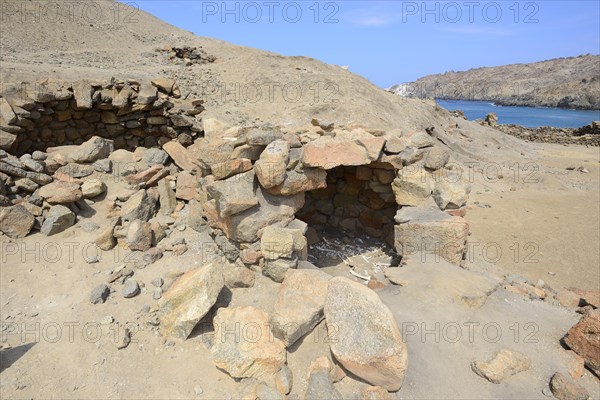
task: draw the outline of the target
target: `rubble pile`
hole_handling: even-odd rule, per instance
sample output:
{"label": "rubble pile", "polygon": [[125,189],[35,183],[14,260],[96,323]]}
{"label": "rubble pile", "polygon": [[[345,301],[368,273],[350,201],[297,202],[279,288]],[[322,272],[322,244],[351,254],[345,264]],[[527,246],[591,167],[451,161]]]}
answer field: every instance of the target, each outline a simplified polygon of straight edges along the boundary
{"label": "rubble pile", "polygon": [[[306,397],[318,392],[338,396],[334,385],[346,371],[370,385],[364,395],[384,397],[400,389],[407,366],[407,349],[392,313],[375,292],[377,282],[388,279],[395,284],[405,284],[391,271],[400,269],[378,248],[367,255],[351,254],[339,257],[353,269],[359,256],[381,272],[377,279],[354,272],[358,282],[346,277],[331,277],[311,263],[309,253],[314,230],[328,228],[381,241],[406,262],[431,253],[456,266],[463,262],[469,228],[464,216],[470,190],[448,150],[431,131],[372,131],[360,126],[340,126],[315,120],[300,129],[266,126],[233,126],[212,118],[201,119],[202,101],[183,99],[175,81],[159,78],[147,84],[112,79],[105,83],[63,87],[24,96],[9,95],[2,97],[2,147],[0,151],[0,231],[14,241],[36,231],[46,236],[56,235],[81,222],[81,216],[101,202],[107,214],[106,225],[89,228],[96,233],[94,244],[102,251],[110,251],[118,245],[137,255],[133,268],[144,268],[158,261],[166,251],[178,256],[188,251],[186,240],[172,234],[189,228],[211,234],[219,257],[170,280],[153,282],[157,311],[156,325],[165,337],[186,340],[203,317],[211,317],[216,339],[211,348],[214,365],[234,378],[243,379],[242,394],[254,398],[282,398],[290,392],[293,380],[286,358],[291,347],[323,321],[340,339],[329,344],[333,360],[317,358],[310,367]],[[224,289],[252,288],[257,272],[280,284],[272,314],[252,306],[227,307],[218,302]],[[530,367],[527,358],[501,353],[496,359],[473,363],[474,372],[496,383]],[[110,285],[120,280],[124,299],[137,296],[141,290],[132,268],[122,266],[91,293],[90,303],[103,304],[111,294]],[[598,349],[578,332],[598,328],[595,310],[567,336],[567,343],[596,372],[597,360],[588,354]],[[507,281],[507,290],[544,298],[547,292],[525,283]],[[226,335],[233,326],[258,326],[256,341],[246,336]],[[114,178],[125,185],[112,193],[107,183]],[[519,364],[504,370],[503,361],[507,357]],[[557,378],[553,386],[564,390],[565,383]],[[324,246],[321,251],[338,251]],[[129,338],[119,348],[127,348]]]}
{"label": "rubble pile", "polygon": [[197,64],[203,64],[215,62],[215,57],[208,54],[201,47],[191,46],[176,47],[174,46],[166,46],[166,47],[154,49],[155,51],[165,55],[169,60],[173,62],[181,60],[184,66],[191,66]]}

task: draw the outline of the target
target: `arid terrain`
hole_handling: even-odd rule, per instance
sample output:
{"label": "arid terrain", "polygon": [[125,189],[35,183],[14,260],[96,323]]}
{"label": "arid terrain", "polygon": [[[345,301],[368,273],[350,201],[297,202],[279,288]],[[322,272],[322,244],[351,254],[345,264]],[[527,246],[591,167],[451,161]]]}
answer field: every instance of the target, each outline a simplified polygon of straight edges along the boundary
{"label": "arid terrain", "polygon": [[570,57],[548,60],[527,64],[516,64],[492,67],[477,68],[466,71],[451,71],[440,74],[424,76],[413,82],[394,86],[389,90],[399,94],[420,98],[437,98],[453,100],[475,100],[488,101],[507,106],[532,106],[595,110],[600,108],[600,78],[598,71],[600,55],[583,55],[576,57]]}
{"label": "arid terrain", "polygon": [[[10,17],[0,25],[3,142],[0,152],[0,345],[0,398],[306,399],[546,399],[600,399],[600,148],[526,141],[454,115],[429,100],[397,96],[342,68],[305,57],[287,57],[192,34],[112,0],[102,0],[100,18],[23,23]],[[578,66],[573,83],[530,94],[530,104],[599,107],[597,56],[551,61],[557,71],[572,62]],[[272,327],[286,319],[302,327],[291,334]],[[431,244],[438,240],[450,250],[403,247],[407,244]],[[48,100],[42,90],[59,86]],[[565,91],[577,95],[562,105]]]}

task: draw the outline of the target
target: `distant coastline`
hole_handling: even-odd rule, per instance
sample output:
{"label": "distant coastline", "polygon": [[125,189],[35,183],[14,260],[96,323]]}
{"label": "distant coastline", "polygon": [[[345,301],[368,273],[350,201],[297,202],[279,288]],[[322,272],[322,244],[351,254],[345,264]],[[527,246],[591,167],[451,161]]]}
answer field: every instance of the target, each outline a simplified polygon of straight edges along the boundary
{"label": "distant coastline", "polygon": [[513,124],[531,128],[535,128],[546,126],[561,128],[579,128],[590,124],[591,122],[600,120],[600,111],[594,110],[586,110],[564,109],[552,107],[536,106],[529,106],[495,105],[490,101],[450,100],[436,99],[436,103],[442,107],[450,111],[457,110],[461,110],[469,120],[484,119],[488,113],[495,113],[498,118],[498,122],[502,124]]}
{"label": "distant coastline", "polygon": [[583,55],[582,56],[553,59],[529,64],[514,64],[495,67],[484,67],[457,72],[451,71],[441,74],[427,75],[413,82],[395,85],[388,90],[400,96],[449,100],[478,101],[487,101],[499,106],[542,107],[593,111],[600,110],[600,55]]}
{"label": "distant coastline", "polygon": [[454,97],[438,97],[434,100],[459,101],[469,101],[486,102],[497,107],[529,107],[533,108],[556,109],[578,111],[576,110],[585,111],[600,111],[600,104],[581,105],[565,106],[549,104],[541,104],[538,102],[531,102],[518,99],[514,100],[490,99],[478,99]]}

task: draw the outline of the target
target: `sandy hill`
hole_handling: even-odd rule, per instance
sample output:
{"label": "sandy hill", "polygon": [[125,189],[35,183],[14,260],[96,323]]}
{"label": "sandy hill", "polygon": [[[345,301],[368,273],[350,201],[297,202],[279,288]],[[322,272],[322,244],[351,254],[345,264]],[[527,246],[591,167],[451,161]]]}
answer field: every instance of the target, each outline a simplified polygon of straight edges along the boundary
{"label": "sandy hill", "polygon": [[438,98],[460,100],[479,100],[492,101],[502,105],[538,106],[585,109],[600,109],[600,55],[583,55],[582,56],[553,59],[529,64],[516,64],[494,67],[477,68],[459,72],[451,71],[442,74],[428,75],[408,84],[393,86],[390,90],[398,94],[422,98]]}
{"label": "sandy hill", "polygon": [[[111,0],[101,0],[94,3],[99,7],[95,18],[85,17],[83,8],[74,8],[70,19],[68,2],[58,2],[64,14],[57,23],[56,17],[35,20],[30,15],[23,24],[19,10],[13,15],[6,15],[0,29],[1,57],[2,68],[0,79],[4,85],[27,80],[32,82],[48,78],[75,80],[86,78],[108,79],[112,76],[145,80],[161,76],[176,78],[184,96],[199,97],[206,99],[206,116],[215,117],[233,123],[246,125],[271,123],[275,125],[300,126],[315,118],[347,125],[358,124],[374,129],[387,129],[398,128],[409,130],[436,127],[438,133],[444,133],[447,127],[457,122],[445,111],[426,100],[400,98],[374,85],[366,79],[342,68],[305,57],[285,57],[273,53],[235,45],[216,39],[197,36],[168,24],[145,12]],[[155,50],[166,47],[185,46],[200,47],[216,61],[187,66],[180,59],[170,60],[164,53]],[[495,141],[511,140],[495,131],[484,129],[477,135]],[[467,130],[479,131],[483,129],[461,120],[459,124]],[[480,153],[472,148],[468,153],[475,154]],[[465,146],[470,146],[469,141],[463,140]],[[116,17],[115,6],[120,11]]]}

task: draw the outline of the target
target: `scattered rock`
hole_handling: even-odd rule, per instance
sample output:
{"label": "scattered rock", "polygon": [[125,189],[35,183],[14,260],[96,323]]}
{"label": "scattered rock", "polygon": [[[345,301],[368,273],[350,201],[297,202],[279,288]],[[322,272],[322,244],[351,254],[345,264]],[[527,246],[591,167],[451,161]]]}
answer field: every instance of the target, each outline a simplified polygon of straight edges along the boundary
{"label": "scattered rock", "polygon": [[239,266],[235,264],[223,261],[223,270],[222,270],[225,281],[228,288],[246,288],[254,286],[255,278],[254,272],[244,266]]}
{"label": "scattered rock", "polygon": [[161,278],[156,278],[151,281],[151,283],[152,285],[158,288],[161,288],[163,286],[164,282],[165,281]]}
{"label": "scattered rock", "polygon": [[400,286],[405,286],[409,283],[402,277],[402,272],[400,268],[387,268],[383,271],[385,276],[392,284]]}
{"label": "scattered rock", "polygon": [[571,377],[576,380],[580,379],[583,375],[585,371],[585,360],[575,352],[571,350],[566,351],[561,353],[565,361],[565,365],[566,369]]}
{"label": "scattered rock", "polygon": [[156,247],[152,247],[144,252],[143,256],[142,254],[141,266],[145,267],[146,266],[154,263],[160,259],[162,258],[163,254],[162,250],[160,248]]}
{"label": "scattered rock", "polygon": [[288,270],[292,269],[297,267],[298,261],[297,257],[289,259],[290,258],[279,258],[275,260],[266,260],[262,271],[264,275],[269,277],[274,281],[279,283],[283,281]]}
{"label": "scattered rock", "polygon": [[187,225],[192,229],[198,232],[201,232],[205,230],[207,226],[206,220],[204,218],[204,211],[200,202],[195,200],[191,200],[188,204],[188,212]]}
{"label": "scattered rock", "polygon": [[427,168],[431,170],[438,170],[443,168],[448,163],[450,156],[450,152],[442,148],[436,147],[431,147],[427,152],[424,158],[424,163],[423,165]]}
{"label": "scattered rock", "polygon": [[159,201],[160,203],[160,210],[163,215],[169,215],[174,212],[175,208],[177,205],[177,201],[175,193],[171,188],[168,179],[163,179],[158,182]]}
{"label": "scattered rock", "polygon": [[83,195],[79,185],[80,184],[60,181],[55,181],[40,188],[38,192],[38,195],[51,204],[60,204],[73,203],[81,199]]}
{"label": "scattered rock", "polygon": [[215,342],[211,350],[214,362],[217,367],[225,371],[234,378],[252,377],[257,378],[274,374],[282,368],[286,361],[286,352],[283,342],[271,336],[270,332],[268,315],[263,311],[253,307],[237,307],[235,308],[220,308],[213,320]]}
{"label": "scattered rock", "polygon": [[330,374],[331,364],[326,357],[320,357],[320,358],[312,362],[309,368],[309,373],[306,391],[304,397],[306,399],[312,399],[335,400],[344,398],[334,386]]}
{"label": "scattered rock", "polygon": [[568,290],[580,296],[584,304],[592,306],[594,308],[600,308],[600,291],[582,290],[582,289],[570,287]]}
{"label": "scattered rock", "polygon": [[[70,152],[67,157],[68,160],[78,163],[91,163],[98,160],[107,158],[114,149],[114,145],[113,141],[99,137],[92,137],[92,138],[80,145],[75,147],[74,151]],[[46,152],[50,152],[49,148]]]}
{"label": "scattered rock", "polygon": [[285,364],[274,376],[275,386],[280,393],[286,395],[290,393],[293,386],[293,374],[291,369]]}
{"label": "scattered rock", "polygon": [[108,285],[104,284],[100,284],[100,285],[94,288],[91,293],[90,297],[90,301],[93,305],[94,304],[104,303],[108,297],[110,293],[110,289]]}
{"label": "scattered rock", "polygon": [[137,281],[133,279],[127,279],[124,283],[123,289],[122,290],[122,294],[124,298],[130,298],[134,297],[140,293],[140,289],[139,285]]}
{"label": "scattered rock", "polygon": [[97,179],[89,181],[85,181],[81,186],[83,198],[90,199],[94,198],[100,195],[105,192],[107,188],[104,182]]}
{"label": "scattered rock", "polygon": [[147,251],[152,247],[154,239],[154,235],[152,229],[151,224],[147,222],[143,222],[139,220],[135,220],[130,223],[127,231],[126,242],[128,246],[131,250]]}
{"label": "scattered rock", "polygon": [[251,378],[242,380],[242,386],[238,398],[243,399],[247,399],[260,400],[264,399],[275,400],[284,400],[285,398],[280,392],[266,383],[256,379]]}
{"label": "scattered rock", "polygon": [[567,376],[557,372],[552,377],[550,381],[550,388],[554,396],[559,400],[586,400],[590,398],[588,391],[583,387]]}
{"label": "scattered rock", "polygon": [[156,148],[148,148],[143,152],[142,160],[147,166],[151,167],[155,165],[164,165],[169,158],[168,154],[164,150]]}
{"label": "scattered rock", "polygon": [[388,391],[398,391],[402,385],[407,365],[407,350],[391,311],[381,301],[377,294],[361,284],[342,277],[337,277],[330,279],[324,309],[324,313],[327,323],[335,337],[330,343],[331,352],[344,368],[372,385],[384,387]]}
{"label": "scattered rock", "polygon": [[9,237],[15,239],[25,237],[31,230],[35,222],[35,218],[23,205],[15,205],[17,206],[1,207],[0,210],[0,230]]}
{"label": "scattered rock", "polygon": [[569,290],[560,290],[556,296],[556,298],[562,306],[572,308],[576,308],[580,306],[582,298],[577,294]]}
{"label": "scattered rock", "polygon": [[125,221],[132,221],[137,219],[143,221],[148,221],[155,213],[156,204],[155,199],[148,195],[146,189],[141,189],[128,199],[121,207],[121,218]]}
{"label": "scattered rock", "polygon": [[176,187],[176,198],[189,201],[193,200],[196,195],[196,190],[198,186],[198,178],[187,171],[183,171],[178,174],[177,178]]}
{"label": "scattered rock", "polygon": [[60,205],[56,205],[51,207],[41,227],[40,232],[46,236],[50,236],[61,232],[72,226],[75,222],[76,218],[75,214],[67,207]]}
{"label": "scattered rock", "polygon": [[177,142],[172,141],[164,144],[163,148],[178,166],[182,169],[189,172],[199,172],[200,168],[198,162],[190,151]]}
{"label": "scattered rock", "polygon": [[120,218],[114,218],[109,221],[108,226],[103,227],[99,232],[94,241],[95,244],[102,250],[106,251],[110,250],[116,246],[117,241],[114,235],[115,226],[120,223]]}
{"label": "scattered rock", "polygon": [[267,189],[282,184],[286,176],[287,164],[289,160],[289,144],[284,140],[278,140],[269,144],[261,154],[260,159],[256,162],[254,166],[257,178],[263,187]]}
{"label": "scattered rock", "polygon": [[328,283],[332,276],[318,270],[295,270],[291,269],[286,272],[285,278],[279,290],[273,313],[270,318],[271,328],[275,336],[283,341],[287,348],[307,333],[311,332],[314,328],[323,318],[323,309],[327,293]]}
{"label": "scattered rock", "polygon": [[600,310],[597,309],[592,311],[584,317],[568,331],[564,339],[566,345],[585,360],[585,365],[593,371],[598,376],[600,376],[600,357],[597,356],[600,354]]}
{"label": "scattered rock", "polygon": [[220,267],[215,262],[190,271],[180,277],[163,295],[159,302],[159,315],[163,335],[175,337],[185,340],[199,321],[214,305],[225,283]]}
{"label": "scattered rock", "polygon": [[88,221],[80,225],[82,230],[87,233],[92,232],[99,229],[100,227],[99,225],[91,221]]}
{"label": "scattered rock", "polygon": [[95,171],[103,173],[107,173],[107,174],[112,172],[112,161],[109,159],[102,159],[94,162],[92,165]]}
{"label": "scattered rock", "polygon": [[464,205],[465,205],[468,199],[471,188],[469,184],[462,180],[446,177],[437,178],[433,192],[433,197],[441,210],[450,209],[458,209]]}
{"label": "scattered rock", "polygon": [[365,387],[362,391],[361,395],[363,400],[390,400],[391,398],[387,390],[381,387],[377,386],[368,386],[370,387]]}
{"label": "scattered rock", "polygon": [[471,367],[475,373],[493,383],[499,384],[510,377],[518,373],[529,370],[531,366],[531,360],[524,354],[506,349],[503,349],[496,353],[492,359],[489,362],[477,361],[472,362]]}
{"label": "scattered rock", "polygon": [[128,347],[131,342],[131,332],[129,328],[125,328],[124,331],[123,336],[121,340],[121,342],[117,347],[118,350],[124,349]]}
{"label": "scattered rock", "polygon": [[397,204],[405,206],[416,206],[422,203],[425,199],[431,195],[433,188],[433,183],[430,174],[424,170],[418,169],[417,170],[409,169],[401,173],[400,177],[394,180],[392,186]]}

